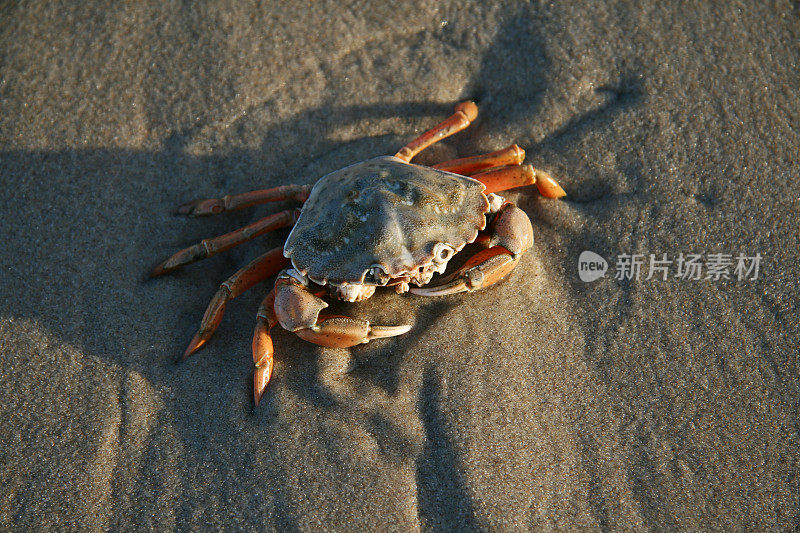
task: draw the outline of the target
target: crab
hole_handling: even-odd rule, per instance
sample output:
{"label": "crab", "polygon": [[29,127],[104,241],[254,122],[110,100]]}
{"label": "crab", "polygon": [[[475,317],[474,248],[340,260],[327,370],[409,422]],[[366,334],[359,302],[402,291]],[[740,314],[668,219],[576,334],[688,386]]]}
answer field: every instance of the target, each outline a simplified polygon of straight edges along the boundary
{"label": "crab", "polygon": [[[186,359],[206,343],[220,324],[227,303],[253,286],[277,274],[276,282],[259,307],[252,345],[254,369],[253,396],[257,407],[272,376],[274,349],[270,330],[278,325],[307,341],[326,347],[348,347],[409,332],[411,325],[378,325],[362,319],[324,313],[327,304],[322,296],[352,302],[369,299],[379,287],[393,288],[397,292],[428,296],[448,295],[487,288],[509,274],[534,241],[531,222],[523,210],[495,193],[508,189],[535,184],[542,197],[559,198],[566,194],[556,181],[545,172],[523,164],[525,153],[517,144],[491,153],[447,161],[428,167],[409,162],[425,148],[466,128],[477,117],[477,105],[469,101],[457,104],[453,115],[409,143],[393,156],[378,157],[352,165],[322,177],[313,185],[290,185],[186,203],[177,208],[178,215],[199,216],[218,214],[272,201],[294,200],[303,203],[302,209],[290,209],[268,216],[237,230],[183,249],[154,268],[150,275],[159,276],[231,248],[275,229],[292,227],[284,246],[272,249],[249,263],[221,284],[181,359]],[[466,260],[463,266],[434,285],[428,285],[435,274],[444,274],[449,261],[468,244],[476,242],[483,247]]]}

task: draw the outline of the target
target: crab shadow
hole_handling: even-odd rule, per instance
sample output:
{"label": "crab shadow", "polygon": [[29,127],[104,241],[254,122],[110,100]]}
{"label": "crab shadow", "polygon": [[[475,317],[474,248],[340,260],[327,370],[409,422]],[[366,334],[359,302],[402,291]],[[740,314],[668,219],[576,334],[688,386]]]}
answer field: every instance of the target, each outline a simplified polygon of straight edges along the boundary
{"label": "crab shadow", "polygon": [[[186,362],[174,364],[219,283],[248,260],[283,241],[286,231],[267,236],[262,241],[212,258],[167,277],[151,280],[145,275],[158,260],[205,237],[226,232],[280,206],[194,221],[168,215],[174,206],[186,198],[295,182],[313,182],[312,177],[378,153],[392,152],[401,140],[393,135],[362,138],[352,142],[331,141],[306,129],[311,124],[403,115],[445,115],[452,107],[418,101],[404,104],[314,109],[277,126],[265,134],[264,147],[295,129],[298,152],[291,157],[246,150],[233,151],[221,157],[194,157],[184,151],[194,132],[175,134],[160,153],[119,149],[0,151],[0,170],[6,191],[2,204],[4,250],[0,262],[5,282],[0,287],[0,315],[21,324],[29,321],[62,344],[123,371],[141,375],[158,390],[170,423],[177,426],[184,446],[200,456],[210,449],[232,449],[229,436],[241,431],[241,424],[260,426],[266,434],[281,430],[273,425],[281,410],[270,389],[256,412],[250,408],[251,370],[249,343],[255,310],[272,280],[258,286],[229,305],[224,320],[209,345]],[[353,379],[365,379],[391,393],[397,389],[399,368],[407,352],[447,304],[400,297],[394,307],[402,315],[424,315],[410,334],[354,350],[358,362]],[[341,408],[341,399],[320,381],[320,349],[282,330],[274,334],[281,364],[283,385],[302,401],[326,412]],[[282,491],[272,483],[276,519],[287,527],[295,527],[300,519],[289,494]],[[210,413],[211,405],[246,405],[243,414]],[[403,434],[387,419],[376,425],[373,418],[364,422],[380,432]],[[190,523],[193,510],[189,503],[176,502],[180,519]],[[252,174],[241,169],[266,167],[275,171],[266,176]],[[289,474],[280,466],[266,476],[279,481]],[[339,454],[334,438],[320,444]],[[192,493],[192,479],[183,479],[184,493]],[[214,419],[213,424],[198,425],[192,421]]]}
{"label": "crab shadow", "polygon": [[[328,134],[340,125],[396,116],[427,117],[449,115],[453,106],[414,100],[400,104],[337,106],[330,102],[265,127],[260,150],[234,149],[218,156],[194,156],[187,148],[202,133],[200,125],[173,134],[158,152],[121,149],[11,150],[0,152],[0,170],[5,190],[2,201],[4,250],[0,262],[5,281],[0,288],[0,315],[19,321],[28,320],[54,334],[61,342],[122,369],[141,374],[159,389],[172,391],[161,398],[176,425],[185,444],[192,449],[204,449],[210,441],[224,448],[240,429],[239,416],[217,416],[211,427],[194,423],[211,417],[203,402],[239,403],[250,390],[249,339],[255,311],[267,287],[259,286],[229,305],[223,322],[209,346],[182,365],[173,365],[174,356],[182,352],[218,283],[259,252],[281,244],[287,232],[266,236],[257,246],[243,246],[160,280],[143,280],[152,264],[184,246],[243,225],[266,212],[282,209],[284,204],[214,218],[190,220],[168,216],[175,205],[187,199],[294,183],[310,183],[326,173],[377,154],[392,153],[407,139],[393,133],[342,142]],[[468,92],[482,99],[482,115],[495,123],[532,118],[548,85],[549,62],[536,19],[527,12],[509,19],[487,51]],[[476,528],[473,505],[443,413],[435,363],[426,364],[418,401],[426,443],[416,465],[421,515],[438,526]],[[397,391],[402,364],[435,319],[459,303],[459,299],[400,298],[388,310],[396,315],[414,313],[416,326],[406,336],[354,349],[354,379],[363,379],[391,394]],[[321,371],[317,349],[285,332],[275,336],[284,363],[281,378],[296,397],[326,411],[341,407],[336,395],[317,381]],[[572,120],[529,151],[555,151],[637,102],[635,83],[625,79],[609,90],[607,103]],[[481,132],[490,126],[483,117],[474,129],[450,141],[463,154],[481,152]],[[275,420],[279,408],[266,391],[265,402],[251,422],[264,425],[267,435],[282,429],[264,421]],[[288,495],[277,498],[280,518],[289,527],[297,524],[297,514]],[[265,102],[247,116],[271,115],[275,103]],[[519,63],[504,65],[500,77],[497,68],[513,55]],[[253,127],[243,119],[233,127]],[[282,470],[270,473],[278,479],[286,477]],[[274,150],[275,146],[291,146],[293,150]]]}

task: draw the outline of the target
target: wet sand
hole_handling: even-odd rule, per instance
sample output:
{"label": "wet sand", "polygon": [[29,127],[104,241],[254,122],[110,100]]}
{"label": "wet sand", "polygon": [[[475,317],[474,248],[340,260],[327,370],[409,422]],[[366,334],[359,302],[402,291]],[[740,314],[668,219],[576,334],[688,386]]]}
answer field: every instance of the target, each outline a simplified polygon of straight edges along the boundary
{"label": "wet sand", "polygon": [[[199,7],[126,7],[98,2],[70,9],[8,4],[0,9],[0,274],[0,529],[136,529],[463,530],[790,530],[800,526],[798,460],[800,255],[798,251],[800,10],[787,1],[738,6],[619,1],[575,5],[458,3],[395,8],[322,2],[299,6],[209,3]],[[569,195],[563,202],[541,199],[532,187],[508,193],[532,218],[537,243],[507,280],[483,292],[435,299],[388,293],[337,309],[381,323],[415,325],[408,335],[351,349],[322,349],[276,329],[277,368],[261,407],[252,410],[250,342],[256,310],[271,281],[233,301],[210,345],[182,365],[175,365],[219,283],[254,256],[283,242],[285,230],[157,280],[146,280],[149,268],[180,248],[290,206],[284,203],[206,219],[175,218],[169,212],[186,200],[293,183],[312,183],[326,173],[372,156],[389,154],[450,113],[455,102],[477,98],[481,112],[475,125],[419,159],[425,162],[486,152],[517,143],[527,151],[527,161],[557,177]],[[614,279],[620,255],[762,255],[758,278],[681,280],[673,263],[667,278]],[[589,249],[610,262],[605,278],[586,284],[578,278],[578,256]]]}

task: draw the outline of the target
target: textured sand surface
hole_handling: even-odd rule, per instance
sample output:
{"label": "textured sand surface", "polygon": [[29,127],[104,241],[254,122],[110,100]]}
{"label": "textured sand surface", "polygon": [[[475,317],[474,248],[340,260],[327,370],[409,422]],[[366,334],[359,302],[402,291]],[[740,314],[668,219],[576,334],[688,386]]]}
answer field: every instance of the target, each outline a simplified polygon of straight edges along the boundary
{"label": "textured sand surface", "polygon": [[[429,3],[389,8],[378,2],[229,3],[122,5],[91,2],[72,8],[11,2],[0,9],[0,529],[369,529],[785,530],[800,527],[799,243],[800,10],[795,2],[612,2]],[[288,203],[204,220],[172,217],[169,211],[183,201],[295,182],[310,183],[330,171],[395,149],[449,114],[455,101],[480,97],[481,111],[477,124],[429,153],[426,161],[485,152],[517,143],[528,151],[528,161],[556,175],[570,196],[564,201],[545,201],[532,189],[509,193],[532,218],[537,242],[508,280],[482,293],[436,299],[386,294],[341,309],[385,323],[414,323],[409,335],[349,350],[319,348],[280,330],[274,334],[278,355],[274,379],[259,409],[252,411],[250,342],[256,309],[268,283],[234,301],[211,344],[181,366],[171,362],[185,347],[219,281],[287,235],[277,233],[159,280],[145,280],[148,268],[183,246],[247,223]],[[604,279],[586,285],[577,278],[577,258],[586,249],[613,260],[620,254],[759,253],[764,257],[758,280]]]}

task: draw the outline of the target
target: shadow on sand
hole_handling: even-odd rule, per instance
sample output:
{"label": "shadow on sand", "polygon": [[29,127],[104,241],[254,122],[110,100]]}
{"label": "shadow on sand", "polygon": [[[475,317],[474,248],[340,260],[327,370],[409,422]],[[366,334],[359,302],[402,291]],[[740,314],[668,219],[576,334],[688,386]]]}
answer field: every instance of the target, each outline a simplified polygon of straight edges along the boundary
{"label": "shadow on sand", "polygon": [[[3,274],[1,315],[31,321],[51,332],[64,343],[123,369],[137,372],[161,389],[174,390],[162,399],[187,448],[202,448],[209,440],[224,448],[234,446],[241,422],[221,415],[212,422],[213,431],[198,428],[197,421],[208,418],[207,396],[225,399],[216,389],[241,391],[232,394],[249,394],[249,343],[253,314],[266,287],[258,288],[230,305],[225,320],[209,346],[185,364],[173,368],[170,361],[181,352],[218,283],[259,251],[279,244],[286,234],[269,235],[260,243],[225,253],[164,279],[144,281],[144,275],[154,263],[183,246],[250,222],[253,211],[194,221],[166,216],[176,204],[194,197],[212,196],[293,182],[308,183],[327,172],[376,155],[393,152],[406,139],[391,135],[365,137],[349,143],[332,140],[326,133],[342,124],[395,116],[436,117],[448,115],[453,106],[421,101],[394,105],[344,106],[327,105],[301,113],[264,131],[261,150],[232,150],[216,157],[194,157],[185,151],[198,131],[193,129],[173,135],[159,152],[118,149],[0,151],[0,170],[5,190],[2,201],[4,249],[13,251],[0,259]],[[482,60],[482,68],[467,91],[483,100],[478,127],[448,141],[463,153],[480,148],[480,120],[496,123],[533,117],[548,83],[549,61],[532,14],[511,17]],[[435,530],[478,529],[473,504],[444,413],[436,366],[426,365],[417,403],[425,438],[424,449],[416,461],[419,512]],[[445,313],[455,300],[428,301],[412,297],[398,299],[381,311],[386,317],[414,313],[417,326],[405,337],[357,349],[358,363],[355,374],[393,395],[398,387],[398,370],[406,354],[437,316]],[[282,379],[299,399],[327,411],[342,407],[318,380],[317,349],[286,333],[275,334],[276,344],[288,355]],[[569,122],[531,150],[555,150],[637,102],[637,88],[631,77],[615,88],[602,88],[607,103]],[[267,442],[282,430],[275,415],[281,409],[268,398],[257,418]],[[299,518],[290,497],[276,493],[276,527],[296,527]],[[198,380],[176,379],[177,374],[204,373]],[[399,434],[384,417],[376,427]],[[281,469],[264,474],[281,480],[287,473]],[[518,62],[503,68],[512,49]],[[179,514],[188,518],[193,511],[184,504]],[[269,101],[258,112],[270,114]]]}

